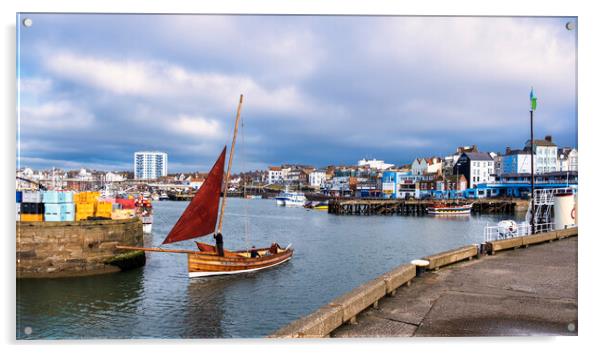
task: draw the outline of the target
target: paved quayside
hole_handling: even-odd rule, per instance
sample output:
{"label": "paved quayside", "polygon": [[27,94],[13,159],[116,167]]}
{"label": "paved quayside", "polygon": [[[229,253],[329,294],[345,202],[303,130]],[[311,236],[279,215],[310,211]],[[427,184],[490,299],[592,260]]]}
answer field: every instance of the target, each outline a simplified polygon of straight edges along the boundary
{"label": "paved quayside", "polygon": [[577,236],[561,240],[509,251],[497,252],[495,256],[482,256],[479,260],[465,261],[434,271],[430,271],[412,280],[410,286],[401,286],[394,297],[384,297],[379,301],[378,308],[369,308],[357,316],[357,324],[346,323],[330,333],[332,337],[451,336],[554,335],[577,335]]}

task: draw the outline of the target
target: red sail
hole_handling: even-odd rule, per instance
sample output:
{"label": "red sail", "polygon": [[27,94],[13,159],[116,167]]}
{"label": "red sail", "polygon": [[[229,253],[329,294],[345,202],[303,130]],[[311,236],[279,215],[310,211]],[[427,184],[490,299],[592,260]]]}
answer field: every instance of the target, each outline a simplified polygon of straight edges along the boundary
{"label": "red sail", "polygon": [[207,235],[215,231],[219,204],[223,180],[226,146],[211,170],[205,181],[166,238],[163,242],[163,244],[171,243],[190,239]]}

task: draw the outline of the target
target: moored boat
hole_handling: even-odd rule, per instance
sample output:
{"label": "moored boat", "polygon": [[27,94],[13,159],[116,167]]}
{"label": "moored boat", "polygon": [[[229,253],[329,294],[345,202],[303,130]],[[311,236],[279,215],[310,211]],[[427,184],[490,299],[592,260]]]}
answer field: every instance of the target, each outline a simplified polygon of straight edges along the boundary
{"label": "moored boat", "polygon": [[293,250],[290,245],[284,248],[274,242],[270,247],[232,251],[223,248],[222,226],[227,197],[227,193],[221,190],[228,185],[233,157],[241,106],[244,98],[241,94],[236,119],[235,126],[226,175],[224,181],[224,170],[226,146],[222,151],[207,177],[165,239],[162,244],[166,244],[188,240],[213,234],[216,241],[216,246],[196,241],[197,250],[184,250],[119,246],[117,248],[160,252],[185,253],[188,257],[188,269],[189,277],[198,277],[235,274],[256,271],[272,267],[288,261],[293,256]]}
{"label": "moored boat", "polygon": [[328,201],[308,201],[304,206],[304,207],[316,210],[328,210]]}
{"label": "moored boat", "polygon": [[303,207],[307,200],[303,192],[290,192],[287,190],[280,193],[276,198],[277,205],[281,206],[290,207]]}
{"label": "moored boat", "polygon": [[470,214],[472,209],[472,203],[468,204],[455,204],[457,205],[451,204],[447,205],[442,203],[437,203],[427,207],[427,213],[434,215],[452,215],[459,214],[457,215],[466,214]]}
{"label": "moored boat", "polygon": [[143,233],[151,233],[152,231],[153,217],[153,213],[152,204],[150,200],[141,197],[135,201],[136,213],[141,220],[143,225]]}

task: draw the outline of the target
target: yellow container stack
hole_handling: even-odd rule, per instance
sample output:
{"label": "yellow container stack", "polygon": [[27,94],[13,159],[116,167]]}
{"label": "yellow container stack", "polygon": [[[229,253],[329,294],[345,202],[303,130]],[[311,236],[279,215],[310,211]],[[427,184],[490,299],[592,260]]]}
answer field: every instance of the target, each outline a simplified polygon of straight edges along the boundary
{"label": "yellow container stack", "polygon": [[88,191],[78,193],[73,196],[76,210],[76,215],[75,217],[76,221],[85,220],[89,217],[95,216],[96,206],[95,208],[96,202],[101,193],[97,192],[92,192]]}
{"label": "yellow container stack", "polygon": [[20,221],[25,222],[43,222],[44,220],[44,214],[21,214]]}
{"label": "yellow container stack", "polygon": [[73,196],[74,202],[75,203],[95,203],[100,196],[100,192],[96,192],[86,191],[87,192],[82,192],[78,193]]}
{"label": "yellow container stack", "polygon": [[92,203],[77,203],[75,204],[76,212],[76,218],[75,216],[76,221],[85,220],[89,218],[87,217],[93,217],[94,215],[94,204]]}
{"label": "yellow container stack", "polygon": [[112,204],[111,202],[107,202],[97,201],[96,203],[96,207],[95,216],[98,217],[111,218],[112,214]]}

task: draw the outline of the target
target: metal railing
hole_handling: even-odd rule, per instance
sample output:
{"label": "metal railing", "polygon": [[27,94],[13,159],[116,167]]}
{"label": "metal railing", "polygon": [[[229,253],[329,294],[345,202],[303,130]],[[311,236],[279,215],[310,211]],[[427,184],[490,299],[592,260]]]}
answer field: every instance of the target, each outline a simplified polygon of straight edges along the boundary
{"label": "metal railing", "polygon": [[524,222],[522,223],[517,223],[515,227],[510,227],[497,225],[491,226],[487,225],[484,229],[484,238],[486,243],[487,242],[508,239],[518,237],[545,232],[555,231],[554,223],[541,223],[535,225],[535,233],[531,232],[531,227],[529,223]]}
{"label": "metal railing", "polygon": [[487,225],[484,229],[484,236],[485,242],[507,239],[531,234],[531,229],[530,224],[526,223],[517,223],[515,227],[500,226],[498,225],[491,226]]}

